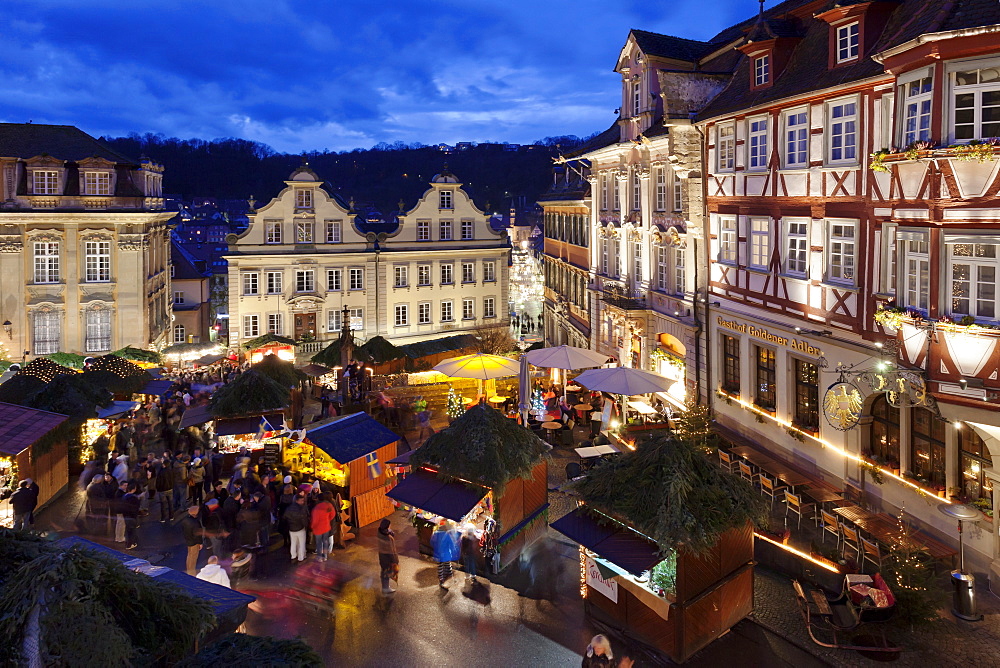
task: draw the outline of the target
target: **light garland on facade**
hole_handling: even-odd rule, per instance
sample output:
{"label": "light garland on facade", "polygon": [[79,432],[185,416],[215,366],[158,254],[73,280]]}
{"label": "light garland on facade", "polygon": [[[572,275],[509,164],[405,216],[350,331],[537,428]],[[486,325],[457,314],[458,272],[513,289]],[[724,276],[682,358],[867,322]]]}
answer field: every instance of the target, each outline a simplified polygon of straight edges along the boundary
{"label": "light garland on facade", "polygon": [[[809,432],[796,427],[793,423],[776,417],[767,412],[760,409],[753,404],[719,389],[718,393],[723,399],[733,401],[762,417],[778,424],[788,430],[793,431],[820,444],[823,448],[829,448],[843,457],[858,463],[870,463],[860,456],[831,443]],[[936,496],[925,490],[920,486],[885,468],[875,465],[881,474],[915,490],[922,495],[942,503],[949,504],[953,503],[949,499]]]}
{"label": "light garland on facade", "polygon": [[765,535],[754,531],[754,537],[764,540],[784,550],[823,568],[831,572],[840,574],[839,570],[830,564],[816,559],[810,555],[802,551],[783,543],[774,540]]}

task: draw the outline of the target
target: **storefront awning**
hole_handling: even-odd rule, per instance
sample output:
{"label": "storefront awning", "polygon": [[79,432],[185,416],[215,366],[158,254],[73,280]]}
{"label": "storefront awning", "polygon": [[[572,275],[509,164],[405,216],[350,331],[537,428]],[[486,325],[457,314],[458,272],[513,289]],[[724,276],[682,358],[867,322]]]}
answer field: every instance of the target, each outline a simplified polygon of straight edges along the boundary
{"label": "storefront awning", "polygon": [[461,521],[489,492],[488,488],[467,483],[439,478],[437,474],[421,469],[410,474],[387,493],[389,497],[406,504],[457,522]]}
{"label": "storefront awning", "polygon": [[307,427],[307,439],[340,464],[345,464],[373,452],[386,445],[399,441],[400,437],[366,413],[361,412],[342,417],[318,427]]}
{"label": "storefront awning", "polygon": [[402,453],[391,459],[386,463],[390,464],[401,465],[405,465],[409,464],[410,459],[415,450],[409,450],[409,451]]}
{"label": "storefront awning", "polygon": [[113,401],[109,407],[105,408],[98,407],[97,412],[98,418],[105,419],[115,418],[125,414],[129,411],[134,410],[139,406],[139,402],[129,401]]}
{"label": "storefront awning", "polygon": [[586,507],[580,507],[554,522],[550,526],[585,548],[590,550],[609,562],[637,576],[649,570],[663,559],[655,543],[609,517],[603,524],[599,522]]}
{"label": "storefront awning", "polygon": [[150,381],[140,390],[139,394],[142,394],[156,396],[161,396],[169,390],[173,384],[173,381],[165,379],[156,380],[155,379]]}
{"label": "storefront awning", "polygon": [[211,413],[208,405],[192,406],[186,409],[182,416],[180,424],[181,429],[192,426],[205,423],[214,419]]}
{"label": "storefront awning", "polygon": [[203,356],[193,361],[193,363],[198,365],[205,366],[212,364],[223,359],[224,359],[225,355],[221,353],[211,353]]}
{"label": "storefront awning", "polygon": [[216,436],[257,434],[261,431],[262,421],[267,420],[263,431],[283,431],[284,417],[282,413],[256,416],[226,420],[216,420],[215,430]]}

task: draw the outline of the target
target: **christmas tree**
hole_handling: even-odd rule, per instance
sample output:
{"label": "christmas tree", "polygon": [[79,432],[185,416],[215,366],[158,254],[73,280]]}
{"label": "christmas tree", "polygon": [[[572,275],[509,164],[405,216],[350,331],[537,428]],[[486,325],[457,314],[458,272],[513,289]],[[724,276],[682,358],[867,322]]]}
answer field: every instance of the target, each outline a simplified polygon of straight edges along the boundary
{"label": "christmas tree", "polygon": [[449,418],[453,419],[458,417],[463,414],[465,410],[461,396],[456,393],[453,387],[449,386],[449,391],[447,401],[447,406],[446,411]]}
{"label": "christmas tree", "polygon": [[700,448],[710,448],[713,443],[714,435],[712,428],[713,418],[710,410],[706,405],[700,404],[693,397],[688,400],[685,410],[676,417],[676,433],[679,438],[692,443]]}
{"label": "christmas tree", "polygon": [[537,388],[532,392],[531,405],[531,411],[536,414],[543,413],[546,411],[545,403],[543,399],[543,394],[541,388]]}

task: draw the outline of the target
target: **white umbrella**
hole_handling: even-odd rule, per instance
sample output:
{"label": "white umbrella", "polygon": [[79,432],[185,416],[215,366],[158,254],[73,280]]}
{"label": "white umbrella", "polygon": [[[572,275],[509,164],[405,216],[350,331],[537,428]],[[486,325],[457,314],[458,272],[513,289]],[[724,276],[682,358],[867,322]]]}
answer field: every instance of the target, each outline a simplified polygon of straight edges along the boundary
{"label": "white umbrella", "polygon": [[659,374],[639,369],[624,367],[590,369],[576,377],[575,381],[593,391],[600,391],[627,396],[667,391],[675,381]]}
{"label": "white umbrella", "polygon": [[608,356],[594,351],[578,347],[566,345],[561,345],[556,347],[537,349],[524,353],[530,363],[539,367],[565,369],[579,369],[600,366],[607,362]]}

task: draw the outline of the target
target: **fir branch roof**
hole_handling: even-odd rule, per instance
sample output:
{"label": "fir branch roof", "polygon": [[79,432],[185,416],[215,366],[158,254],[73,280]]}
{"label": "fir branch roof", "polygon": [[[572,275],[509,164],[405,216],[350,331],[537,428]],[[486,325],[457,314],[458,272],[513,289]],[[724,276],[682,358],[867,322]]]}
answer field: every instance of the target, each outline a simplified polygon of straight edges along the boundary
{"label": "fir branch roof", "polygon": [[276,355],[269,354],[264,356],[261,361],[253,365],[251,368],[273,380],[283,387],[289,388],[299,384],[307,378],[306,374],[294,368],[292,363],[281,359]]}
{"label": "fir branch roof", "polygon": [[133,394],[141,391],[152,378],[150,374],[132,362],[111,353],[97,358],[84,370],[84,374],[92,382],[118,394]]}
{"label": "fir branch roof", "polygon": [[409,460],[412,466],[417,467],[425,464],[437,468],[440,473],[489,486],[496,493],[516,477],[529,478],[534,467],[546,454],[550,447],[530,431],[491,407],[480,404],[470,408],[452,422],[449,427],[431,436],[426,443],[415,451]]}
{"label": "fir branch roof", "polygon": [[119,350],[113,352],[114,355],[128,360],[156,364],[162,363],[162,354],[158,352],[149,350],[139,349],[132,346],[127,346]]}
{"label": "fir branch roof", "polygon": [[272,344],[276,344],[296,346],[299,344],[293,339],[270,333],[268,333],[252,339],[244,343],[242,347],[247,350],[254,350]]}
{"label": "fir branch roof", "polygon": [[74,369],[83,369],[86,356],[74,353],[58,352],[43,356],[61,366]]}
{"label": "fir branch roof", "polygon": [[386,362],[404,357],[404,352],[380,335],[370,338],[366,343],[358,348],[364,351],[370,357],[373,362],[377,364]]}
{"label": "fir branch roof", "polygon": [[289,400],[289,390],[267,376],[251,368],[243,373],[236,379],[217,390],[212,397],[210,404],[212,414],[217,417],[236,417],[255,414],[261,414],[281,409],[287,405]]}
{"label": "fir branch roof", "polygon": [[752,486],[739,476],[724,472],[706,457],[702,449],[692,443],[661,435],[639,443],[637,449],[598,466],[586,477],[572,485],[587,504],[654,539],[663,551],[682,547],[698,554],[712,548],[724,532],[751,522],[761,526],[767,519],[767,504]]}

